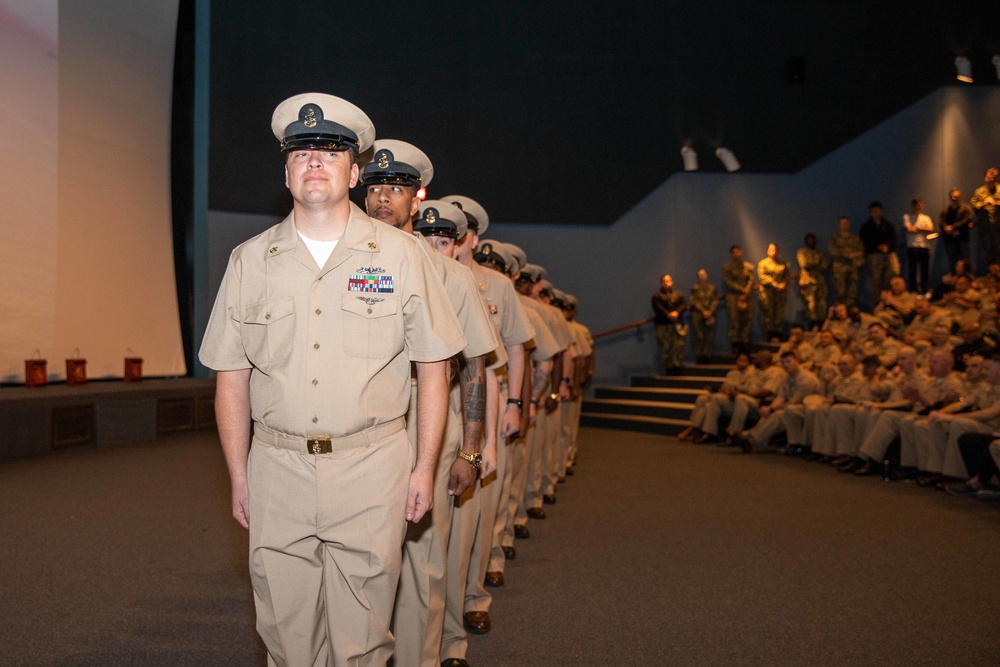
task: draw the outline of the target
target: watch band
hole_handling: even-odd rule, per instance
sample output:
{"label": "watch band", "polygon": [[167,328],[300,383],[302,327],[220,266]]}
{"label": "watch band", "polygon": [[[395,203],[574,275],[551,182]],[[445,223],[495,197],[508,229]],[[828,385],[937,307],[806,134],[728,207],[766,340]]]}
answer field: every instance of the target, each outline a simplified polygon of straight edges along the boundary
{"label": "watch band", "polygon": [[521,399],[515,398],[508,398],[507,400],[507,404],[509,404],[516,405],[520,409],[523,405],[523,401]]}
{"label": "watch band", "polygon": [[472,454],[468,454],[460,450],[456,453],[459,457],[466,461],[475,468],[479,469],[482,461],[482,457],[480,453],[476,452]]}

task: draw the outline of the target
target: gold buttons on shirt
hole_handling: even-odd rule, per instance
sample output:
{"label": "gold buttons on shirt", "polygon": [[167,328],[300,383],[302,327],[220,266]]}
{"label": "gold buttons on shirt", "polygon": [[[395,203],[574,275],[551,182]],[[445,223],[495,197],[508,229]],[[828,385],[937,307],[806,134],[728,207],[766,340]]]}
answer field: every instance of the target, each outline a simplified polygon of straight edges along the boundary
{"label": "gold buttons on shirt", "polygon": [[312,421],[313,423],[317,423],[318,421],[318,417],[313,416]]}
{"label": "gold buttons on shirt", "polygon": [[318,385],[318,379],[314,379],[313,378],[312,383],[314,386]]}
{"label": "gold buttons on shirt", "polygon": [[320,311],[322,310],[318,308],[315,310],[315,314],[320,315],[322,311]]}
{"label": "gold buttons on shirt", "polygon": [[265,314],[265,320],[269,320],[271,316],[270,316],[269,312],[268,314]]}
{"label": "gold buttons on shirt", "polygon": [[367,313],[370,314],[373,312],[371,308],[370,307],[367,309]]}
{"label": "gold buttons on shirt", "polygon": [[319,349],[320,346],[319,343],[315,343],[314,345],[314,349]]}

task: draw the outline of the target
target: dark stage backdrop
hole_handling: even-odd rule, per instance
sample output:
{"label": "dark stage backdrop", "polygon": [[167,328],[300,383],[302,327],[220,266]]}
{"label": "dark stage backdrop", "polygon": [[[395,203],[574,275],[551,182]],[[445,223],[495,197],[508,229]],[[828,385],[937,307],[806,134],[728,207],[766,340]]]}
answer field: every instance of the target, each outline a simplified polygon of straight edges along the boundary
{"label": "dark stage backdrop", "polygon": [[456,0],[428,3],[278,3],[267,0],[218,0],[212,2],[210,210],[283,215],[291,203],[281,183],[281,162],[268,126],[272,109],[286,96],[315,89],[353,100],[371,116],[380,137],[408,140],[426,151],[436,166],[430,196],[459,192],[478,198],[497,221],[594,225],[612,223],[680,167],[679,148],[687,141],[698,151],[703,172],[723,170],[713,151],[718,144],[731,148],[748,172],[794,173],[954,78],[955,53],[968,53],[979,81],[996,81],[989,59],[1000,45],[1000,23],[983,15],[984,4],[965,0],[930,2],[877,1],[723,0],[704,4],[681,0],[551,3],[472,3]]}

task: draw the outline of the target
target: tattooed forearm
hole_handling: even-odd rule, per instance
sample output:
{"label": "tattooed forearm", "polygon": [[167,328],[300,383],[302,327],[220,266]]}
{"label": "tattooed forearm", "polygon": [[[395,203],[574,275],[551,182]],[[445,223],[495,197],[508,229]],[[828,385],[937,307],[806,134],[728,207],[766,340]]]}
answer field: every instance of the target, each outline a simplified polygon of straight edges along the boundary
{"label": "tattooed forearm", "polygon": [[551,366],[551,362],[545,362],[537,364],[533,375],[532,390],[531,394],[532,400],[538,401],[542,395],[548,383]]}
{"label": "tattooed forearm", "polygon": [[463,450],[468,452],[479,451],[483,430],[483,425],[485,417],[486,393],[485,361],[483,355],[470,359],[463,360],[461,372],[461,381],[462,401],[464,414],[463,443]]}

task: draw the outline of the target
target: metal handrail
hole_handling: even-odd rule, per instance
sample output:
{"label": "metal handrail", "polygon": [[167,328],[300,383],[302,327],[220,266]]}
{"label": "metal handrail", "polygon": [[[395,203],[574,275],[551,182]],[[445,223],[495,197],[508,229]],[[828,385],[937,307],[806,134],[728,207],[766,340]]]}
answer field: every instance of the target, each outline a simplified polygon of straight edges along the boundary
{"label": "metal handrail", "polygon": [[643,326],[654,321],[654,317],[649,317],[623,326],[599,333],[593,336],[594,340],[600,339],[609,336]]}

